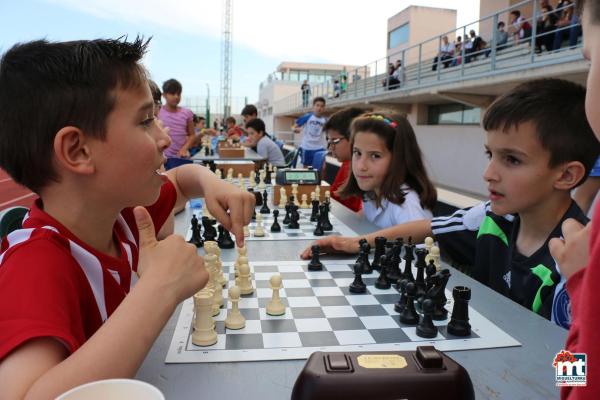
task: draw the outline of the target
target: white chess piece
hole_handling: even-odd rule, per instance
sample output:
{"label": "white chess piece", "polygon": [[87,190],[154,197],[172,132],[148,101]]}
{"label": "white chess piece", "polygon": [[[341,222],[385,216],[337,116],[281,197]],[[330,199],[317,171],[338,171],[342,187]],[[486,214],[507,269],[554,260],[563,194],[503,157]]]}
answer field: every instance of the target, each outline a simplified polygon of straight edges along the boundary
{"label": "white chess piece", "polygon": [[234,286],[228,289],[228,294],[229,300],[233,306],[228,310],[226,319],[225,320],[225,328],[235,330],[244,328],[246,320],[239,310],[239,303],[241,292],[240,288],[238,286]]}
{"label": "white chess piece", "polygon": [[294,198],[294,204],[298,206],[299,206],[298,189],[298,184],[292,184],[292,195]]}
{"label": "white chess piece", "polygon": [[246,224],[243,228],[243,231],[244,237],[249,237],[250,235],[249,227]]}
{"label": "white chess piece", "polygon": [[217,169],[215,172],[215,173],[217,177],[217,178],[222,179],[222,174],[220,169]]}
{"label": "white chess piece", "polygon": [[430,262],[430,260],[433,260],[435,266],[437,271],[440,271],[441,267],[440,260],[440,252],[439,247],[435,246],[432,246],[429,251],[428,255],[425,257],[425,261],[428,266]]}
{"label": "white chess piece", "polygon": [[195,311],[194,330],[192,337],[192,344],[199,346],[209,346],[215,344],[217,341],[217,335],[214,329],[214,323],[211,316],[212,300],[212,294],[208,290],[203,290],[194,295],[194,307]]}
{"label": "white chess piece", "polygon": [[326,191],[325,192],[325,202],[330,202],[331,196],[331,194],[329,190],[328,190]]}
{"label": "white chess piece", "polygon": [[250,173],[249,180],[249,186],[252,188],[254,188],[256,184],[255,182],[255,178],[256,174],[255,171],[251,171]]}
{"label": "white chess piece", "polygon": [[261,214],[257,214],[256,219],[256,224],[254,234],[255,237],[264,237],[265,235],[264,228],[262,222],[262,216]]}
{"label": "white chess piece", "polygon": [[302,197],[302,201],[300,205],[300,208],[307,209],[309,208],[309,206],[307,202],[307,196],[306,194],[302,194],[301,199]]}
{"label": "white chess piece", "polygon": [[214,254],[216,257],[216,266],[217,276],[216,281],[224,287],[227,281],[223,273],[223,265],[221,259],[221,250],[218,246],[217,242],[213,241],[205,242],[205,251],[209,254]]}
{"label": "white chess piece", "polygon": [[[237,277],[237,270],[240,264],[241,257],[247,257],[247,249],[246,246],[242,246],[244,247],[237,247],[238,256],[235,262],[234,263],[234,270]],[[246,263],[248,262],[247,258],[246,259]]]}
{"label": "white chess piece", "polygon": [[233,179],[233,175],[234,171],[233,168],[229,168],[227,171],[227,178],[228,180],[232,180]]}
{"label": "white chess piece", "polygon": [[239,273],[239,277],[236,280],[236,284],[240,287],[241,294],[245,295],[250,294],[254,292],[254,290],[251,279],[250,266],[246,263],[239,265],[238,269]]}
{"label": "white chess piece", "polygon": [[314,193],[315,191],[316,200],[317,198],[320,202],[321,201],[320,190],[321,190],[319,185],[316,185],[315,188]]}
{"label": "white chess piece", "polygon": [[287,196],[281,196],[280,199],[279,208],[284,209],[287,203]]}
{"label": "white chess piece", "polygon": [[430,252],[431,248],[434,244],[434,242],[433,238],[429,237],[426,237],[424,241],[425,245],[425,247],[428,253]]}
{"label": "white chess piece", "polygon": [[266,175],[265,174],[264,170],[261,170],[259,174],[259,178],[260,180],[258,186],[259,189],[263,189],[266,188],[266,185],[264,181]]}
{"label": "white chess piece", "polygon": [[236,260],[237,265],[234,265],[234,273],[237,278],[239,275],[239,269],[240,265],[244,264],[248,264],[248,259],[246,255],[245,254],[239,256],[237,262]]}
{"label": "white chess piece", "polygon": [[281,275],[276,274],[270,277],[270,286],[273,291],[272,298],[267,304],[266,309],[267,314],[275,316],[282,315],[285,313],[285,305],[281,301],[280,297],[279,292],[282,286],[282,280]]}

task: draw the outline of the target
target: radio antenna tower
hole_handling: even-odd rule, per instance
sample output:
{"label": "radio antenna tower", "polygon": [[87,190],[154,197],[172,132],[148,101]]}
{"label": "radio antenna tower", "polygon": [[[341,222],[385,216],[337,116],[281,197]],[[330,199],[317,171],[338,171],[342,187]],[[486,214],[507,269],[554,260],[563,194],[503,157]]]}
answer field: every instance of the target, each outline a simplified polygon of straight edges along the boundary
{"label": "radio antenna tower", "polygon": [[232,0],[224,0],[225,6],[222,15],[222,35],[221,58],[221,103],[223,106],[223,120],[231,115],[231,99],[232,65]]}

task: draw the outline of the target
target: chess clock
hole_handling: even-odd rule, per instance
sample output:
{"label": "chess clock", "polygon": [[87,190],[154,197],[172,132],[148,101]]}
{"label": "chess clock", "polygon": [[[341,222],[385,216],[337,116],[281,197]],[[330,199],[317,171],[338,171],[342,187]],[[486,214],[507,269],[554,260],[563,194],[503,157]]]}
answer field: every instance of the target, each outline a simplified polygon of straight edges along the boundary
{"label": "chess clock", "polygon": [[276,184],[281,185],[289,185],[293,184],[306,185],[316,185],[320,184],[320,179],[318,171],[310,169],[307,170],[303,169],[285,169],[277,171],[276,180]]}

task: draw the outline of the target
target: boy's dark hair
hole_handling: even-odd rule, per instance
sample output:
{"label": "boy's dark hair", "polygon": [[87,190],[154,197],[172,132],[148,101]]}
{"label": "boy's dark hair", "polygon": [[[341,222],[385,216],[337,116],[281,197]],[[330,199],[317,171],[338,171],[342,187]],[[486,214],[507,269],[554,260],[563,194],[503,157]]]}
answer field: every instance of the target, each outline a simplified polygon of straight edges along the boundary
{"label": "boy's dark hair", "polygon": [[143,66],[138,63],[145,53],[149,40],[138,37],[131,43],[125,39],[60,42],[50,42],[42,40],[16,44],[5,53],[0,61],[0,166],[6,170],[14,180],[37,193],[52,180],[57,181],[58,177],[52,165],[54,139],[57,132],[65,126],[75,126],[91,137],[104,139],[106,135],[106,121],[115,104],[115,89],[125,90],[147,84],[147,74]]}
{"label": "boy's dark hair", "polygon": [[175,79],[169,79],[163,83],[162,88],[164,93],[173,94],[181,94],[182,90],[182,86],[180,82]]}
{"label": "boy's dark hair", "polygon": [[163,103],[161,98],[162,94],[158,86],[153,80],[149,79],[148,78],[148,82],[153,99],[155,103],[155,104],[159,104]]}
{"label": "boy's dark hair", "polygon": [[227,122],[225,123],[231,123],[236,124],[236,119],[233,117],[232,116],[228,117],[225,121]]}
{"label": "boy's dark hair", "polygon": [[314,98],[312,103],[314,106],[317,102],[321,102],[325,105],[326,105],[326,101],[323,97],[319,96]]}
{"label": "boy's dark hair", "polygon": [[[585,99],[586,91],[584,87],[572,82],[560,79],[538,79],[521,84],[512,90],[499,97],[487,110],[483,119],[483,127],[486,131],[499,130],[505,131],[526,122],[532,122],[536,127],[538,138],[543,148],[549,151],[550,155],[549,167],[554,167],[563,163],[573,161],[579,161],[584,165],[586,178],[600,153],[600,145],[593,132],[587,120],[585,112]],[[582,183],[586,179],[582,179],[578,184]]]}
{"label": "boy's dark hair", "polygon": [[600,5],[597,1],[581,0],[576,0],[575,11],[577,15],[581,16],[584,9],[587,9],[588,13],[591,16],[590,21],[595,24],[600,23]]}
{"label": "boy's dark hair", "polygon": [[205,120],[205,118],[196,114],[193,114],[193,123],[195,124],[203,120]]}
{"label": "boy's dark hair", "polygon": [[497,28],[504,27],[505,25],[506,24],[502,21],[500,21],[499,23],[498,21]]}
{"label": "boy's dark hair", "polygon": [[266,128],[264,122],[260,118],[256,118],[246,123],[246,129],[251,128],[257,132],[258,133],[262,133],[264,136]]}
{"label": "boy's dark hair", "polygon": [[333,114],[327,121],[323,127],[323,131],[335,130],[336,131],[347,139],[350,139],[350,126],[353,119],[364,113],[364,110],[355,107],[351,107],[339,111]]}
{"label": "boy's dark hair", "polygon": [[258,113],[257,109],[254,105],[250,104],[247,104],[243,109],[241,113],[242,116],[258,115]]}
{"label": "boy's dark hair", "polygon": [[513,10],[509,13],[516,16],[517,18],[521,16],[521,14],[519,10]]}
{"label": "boy's dark hair", "polygon": [[[375,198],[377,207],[379,207],[383,198],[395,204],[403,204],[405,200],[405,194],[400,188],[405,184],[417,193],[422,207],[431,210],[435,207],[437,199],[436,189],[429,179],[422,158],[422,154],[417,142],[415,133],[406,117],[398,115],[388,117],[377,114],[366,114],[360,117],[355,118],[351,125],[351,146],[354,147],[355,136],[359,133],[372,133],[381,138],[392,155],[392,159],[389,168],[393,173],[387,174],[382,184],[379,197]],[[361,197],[365,194],[358,185],[355,177],[352,172],[347,181],[337,192],[340,197],[345,198],[352,196]]]}

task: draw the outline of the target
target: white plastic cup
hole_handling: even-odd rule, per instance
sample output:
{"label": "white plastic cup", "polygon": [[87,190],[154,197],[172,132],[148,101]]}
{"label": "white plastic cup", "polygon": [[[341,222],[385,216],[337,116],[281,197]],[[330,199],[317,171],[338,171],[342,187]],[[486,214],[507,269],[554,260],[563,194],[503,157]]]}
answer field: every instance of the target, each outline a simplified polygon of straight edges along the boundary
{"label": "white plastic cup", "polygon": [[164,396],[157,388],[150,384],[142,381],[130,379],[108,379],[87,383],[74,388],[56,398],[56,400],[104,400],[108,399],[115,400],[165,400]]}

